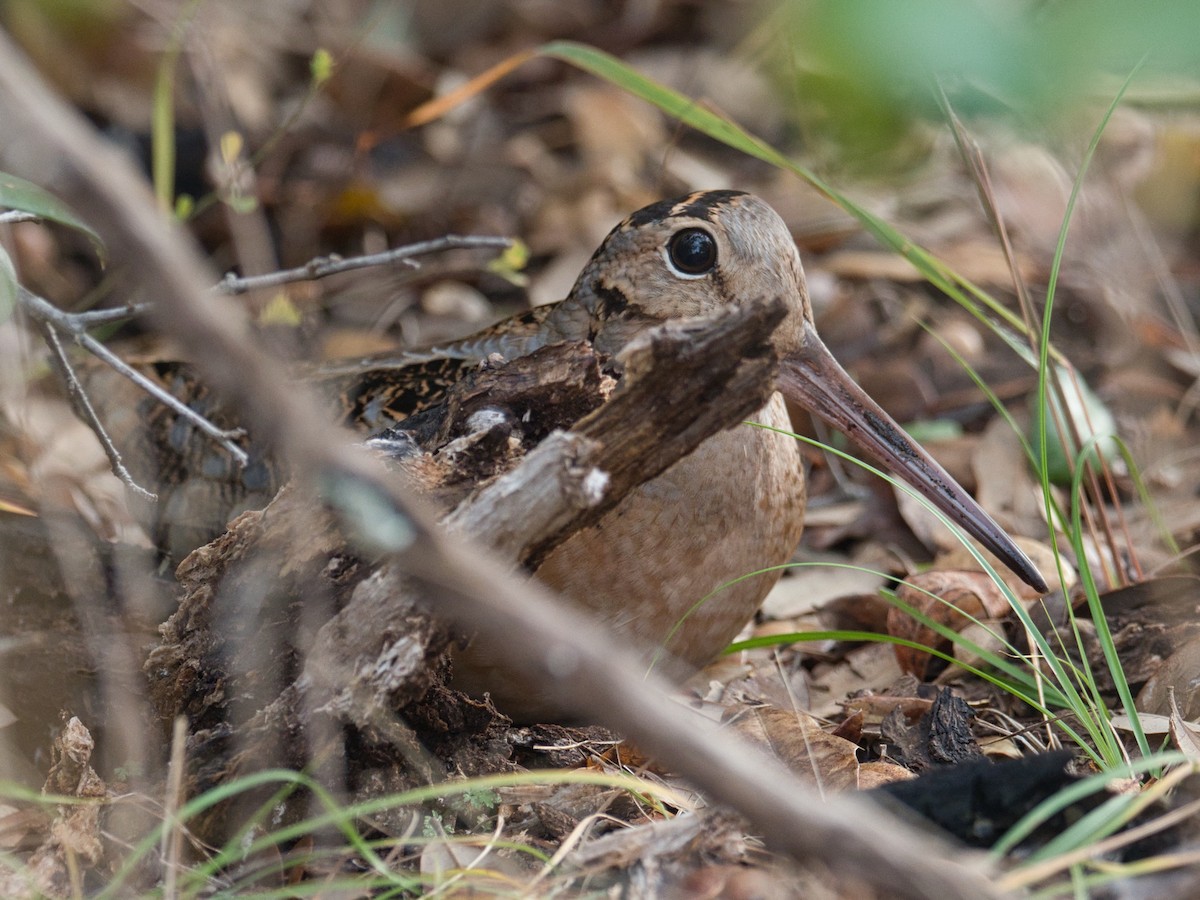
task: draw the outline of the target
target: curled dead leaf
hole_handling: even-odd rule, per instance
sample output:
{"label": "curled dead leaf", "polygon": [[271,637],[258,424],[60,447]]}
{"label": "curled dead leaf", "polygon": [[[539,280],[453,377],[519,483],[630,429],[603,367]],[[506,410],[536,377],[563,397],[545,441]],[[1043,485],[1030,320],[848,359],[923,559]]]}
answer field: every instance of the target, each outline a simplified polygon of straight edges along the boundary
{"label": "curled dead leaf", "polygon": [[1161,664],[1147,681],[1138,695],[1136,705],[1140,713],[1178,716],[1181,720],[1194,721],[1200,718],[1200,686],[1196,682],[1196,674],[1200,669],[1200,637],[1195,637],[1179,646]]}
{"label": "curled dead leaf", "polygon": [[1173,741],[1178,749],[1182,752],[1193,762],[1200,761],[1200,729],[1194,721],[1186,721],[1180,712],[1175,699],[1173,687],[1169,691],[1169,700],[1171,709],[1170,722],[1170,731]]}
{"label": "curled dead leaf", "polygon": [[883,720],[897,711],[910,721],[916,721],[930,709],[931,699],[905,694],[883,694],[863,693],[842,701],[841,705],[847,712],[849,721],[851,716],[861,716],[865,726],[878,726]]}
{"label": "curled dead leaf", "polygon": [[0,851],[28,850],[39,845],[46,837],[50,821],[47,812],[38,806],[21,809],[3,803],[0,807]]}
{"label": "curled dead leaf", "polygon": [[[1059,579],[1053,550],[1045,544],[1030,538],[1015,536],[1013,541],[1033,562],[1046,579],[1052,592],[1062,590],[1063,586]],[[938,569],[958,569],[973,572],[982,572],[981,566],[967,548],[958,545],[951,550],[939,555],[935,563]],[[1024,583],[986,550],[980,550],[1009,588],[1021,601],[1028,601],[1041,596]],[[1062,560],[1065,586],[1068,590],[1076,584],[1078,577],[1067,561]]]}
{"label": "curled dead leaf", "polygon": [[[897,598],[932,620],[959,632],[974,620],[994,620],[1006,615],[1009,608],[1006,597],[989,577],[981,572],[932,570],[912,576],[897,591]],[[892,608],[888,615],[888,633],[945,653],[951,650],[953,642],[910,616],[900,608]],[[903,671],[927,681],[946,666],[938,657],[919,649],[897,645],[895,649],[897,661]]]}
{"label": "curled dead leaf", "polygon": [[895,763],[877,760],[861,764],[859,768],[859,788],[865,790],[900,781],[912,780],[917,777],[913,772]]}

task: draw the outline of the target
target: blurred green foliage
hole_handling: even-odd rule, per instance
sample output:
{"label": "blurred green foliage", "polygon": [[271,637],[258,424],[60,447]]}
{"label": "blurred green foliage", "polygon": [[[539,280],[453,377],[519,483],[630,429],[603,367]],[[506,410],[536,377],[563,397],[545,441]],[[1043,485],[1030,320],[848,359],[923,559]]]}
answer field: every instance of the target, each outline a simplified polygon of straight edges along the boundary
{"label": "blurred green foliage", "polygon": [[799,121],[807,136],[836,142],[840,157],[847,151],[864,158],[894,153],[914,122],[924,118],[941,118],[937,105],[938,87],[946,92],[957,112],[966,117],[1003,113],[1040,126],[1070,120],[1076,110],[1108,102],[1120,81],[1144,58],[1147,65],[1138,79],[1170,84],[1195,100],[1200,73],[1200,4],[1193,0],[1154,0],[1142,3],[1096,0],[782,0],[788,57],[779,70],[795,100]]}
{"label": "blurred green foliage", "polygon": [[84,38],[95,32],[117,24],[135,12],[127,0],[0,0],[0,20],[10,29],[23,34],[33,28],[50,28],[62,33]]}

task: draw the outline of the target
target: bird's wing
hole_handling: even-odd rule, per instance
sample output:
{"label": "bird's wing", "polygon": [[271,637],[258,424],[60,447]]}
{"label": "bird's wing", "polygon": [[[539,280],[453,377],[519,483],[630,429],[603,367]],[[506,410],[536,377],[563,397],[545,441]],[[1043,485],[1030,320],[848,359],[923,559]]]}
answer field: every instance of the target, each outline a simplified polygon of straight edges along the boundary
{"label": "bird's wing", "polygon": [[462,339],[421,349],[401,351],[319,365],[304,373],[320,391],[337,403],[336,413],[347,424],[370,433],[380,431],[438,402],[450,388],[480,363],[496,353],[507,360],[523,356],[549,344],[575,337],[578,330],[571,324],[576,317],[564,317],[560,303],[539,307],[504,320]]}

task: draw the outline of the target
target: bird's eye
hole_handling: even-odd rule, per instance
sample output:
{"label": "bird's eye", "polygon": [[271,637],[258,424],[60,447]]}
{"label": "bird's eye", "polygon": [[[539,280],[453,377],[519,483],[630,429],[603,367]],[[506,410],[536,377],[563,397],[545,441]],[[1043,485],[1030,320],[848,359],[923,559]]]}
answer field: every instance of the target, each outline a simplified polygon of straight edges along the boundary
{"label": "bird's eye", "polygon": [[668,244],[668,255],[671,265],[682,274],[695,276],[709,272],[717,263],[717,248],[715,240],[709,232],[700,228],[687,228],[673,235]]}

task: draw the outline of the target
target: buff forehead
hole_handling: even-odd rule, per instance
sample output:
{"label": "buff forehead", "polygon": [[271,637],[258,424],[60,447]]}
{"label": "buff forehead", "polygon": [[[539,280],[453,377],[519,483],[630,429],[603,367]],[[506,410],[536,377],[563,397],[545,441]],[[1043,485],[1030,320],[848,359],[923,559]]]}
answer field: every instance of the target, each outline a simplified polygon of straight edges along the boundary
{"label": "buff forehead", "polygon": [[785,223],[775,210],[755,195],[741,195],[729,203],[729,209],[715,220],[728,250],[723,270],[731,282],[730,287],[739,293],[750,296],[768,295],[782,289],[796,292],[801,298],[803,316],[811,321],[811,312],[803,269],[797,248]]}

